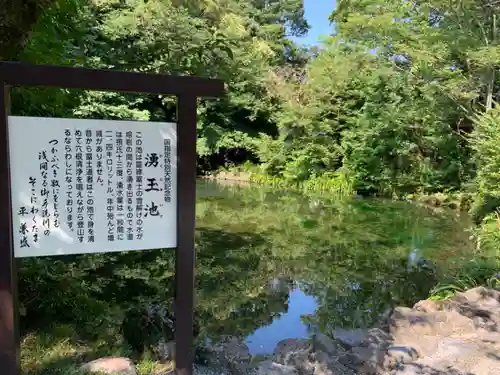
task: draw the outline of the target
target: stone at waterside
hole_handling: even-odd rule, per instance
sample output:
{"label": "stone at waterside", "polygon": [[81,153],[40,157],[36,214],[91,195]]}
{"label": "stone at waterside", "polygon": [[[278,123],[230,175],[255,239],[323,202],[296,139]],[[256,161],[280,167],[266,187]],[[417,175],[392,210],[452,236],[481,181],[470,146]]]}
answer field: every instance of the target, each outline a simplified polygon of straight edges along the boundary
{"label": "stone at waterside", "polygon": [[354,375],[354,372],[340,362],[339,358],[346,354],[341,345],[333,339],[321,334],[315,334],[312,340],[302,339],[287,339],[280,342],[275,348],[274,356],[276,363],[293,368],[301,375],[334,375],[338,374],[349,375]]}
{"label": "stone at waterside", "polygon": [[314,364],[311,359],[311,355],[313,351],[313,346],[309,340],[303,339],[295,339],[291,338],[280,341],[277,345],[274,351],[274,358],[276,362],[284,365],[291,366],[298,370],[300,374],[310,374],[314,373]]}
{"label": "stone at waterside", "polygon": [[333,331],[333,338],[317,333],[311,340],[303,339],[287,339],[279,342],[271,356],[251,356],[243,341],[230,337],[213,346],[211,363],[219,364],[221,370],[215,374],[248,375],[416,375],[464,375],[468,374],[481,375],[500,375],[500,291],[476,287],[445,302],[421,301],[412,308],[404,307],[396,307],[383,326],[388,328],[356,329],[352,330],[338,329]]}
{"label": "stone at waterside", "polygon": [[[227,372],[220,370],[213,369],[208,367],[195,365],[193,371],[194,369],[193,374],[196,375],[233,375],[228,372]],[[154,374],[157,375],[175,375],[175,371],[170,371],[166,373]]]}
{"label": "stone at waterside", "polygon": [[105,357],[93,361],[86,364],[81,367],[81,371],[85,373],[94,373],[116,375],[138,375],[136,368],[134,364],[130,359],[122,357]]}
{"label": "stone at waterside", "polygon": [[222,337],[219,342],[204,348],[205,356],[208,366],[228,370],[234,374],[245,374],[250,367],[251,355],[248,347],[243,340],[230,336]]}
{"label": "stone at waterside", "polygon": [[258,366],[256,370],[251,373],[254,375],[300,375],[297,369],[292,366],[283,365],[281,364],[270,361],[264,361]]}
{"label": "stone at waterside", "polygon": [[415,352],[406,354],[393,352],[387,354],[392,355],[396,354],[402,363],[389,374],[405,375],[414,374],[435,374],[458,375],[472,374],[477,375],[500,375],[500,334],[498,329],[500,322],[500,291],[478,287],[459,294],[450,300],[444,302],[422,301],[416,304],[413,308],[397,308],[392,316],[391,333],[395,344],[413,348],[418,352],[418,358]]}

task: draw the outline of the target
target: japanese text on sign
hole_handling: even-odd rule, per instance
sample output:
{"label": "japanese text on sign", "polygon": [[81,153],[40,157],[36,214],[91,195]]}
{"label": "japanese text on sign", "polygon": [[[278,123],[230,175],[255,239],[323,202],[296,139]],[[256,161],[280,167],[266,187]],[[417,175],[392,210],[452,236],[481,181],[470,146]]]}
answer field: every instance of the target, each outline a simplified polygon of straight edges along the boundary
{"label": "japanese text on sign", "polygon": [[21,257],[167,248],[176,247],[176,149],[176,124],[169,123],[44,118],[10,116],[9,121],[9,133],[15,257]]}

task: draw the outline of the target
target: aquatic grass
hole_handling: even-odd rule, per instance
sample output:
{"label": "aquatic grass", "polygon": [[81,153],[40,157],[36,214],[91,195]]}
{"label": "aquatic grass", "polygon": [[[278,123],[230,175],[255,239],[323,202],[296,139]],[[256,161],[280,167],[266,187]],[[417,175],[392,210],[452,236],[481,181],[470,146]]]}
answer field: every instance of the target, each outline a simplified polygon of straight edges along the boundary
{"label": "aquatic grass", "polygon": [[348,197],[352,197],[355,193],[355,184],[354,180],[344,173],[340,171],[334,172],[326,172],[322,174],[314,175],[304,181],[288,180],[282,177],[274,176],[258,173],[254,173],[250,174],[250,181],[277,189],[292,189],[305,194],[326,193],[337,199]]}
{"label": "aquatic grass", "polygon": [[445,300],[453,297],[456,293],[465,291],[478,286],[484,286],[496,289],[500,289],[500,258],[487,256],[477,256],[468,262],[459,264],[450,274],[444,276],[443,280],[436,285],[430,292],[430,299],[435,300]]}
{"label": "aquatic grass", "polygon": [[482,285],[492,288],[500,289],[500,236],[498,228],[500,227],[500,216],[497,212],[493,212],[485,217],[481,225],[473,230],[471,237],[475,239],[477,246],[471,250],[472,258],[469,262],[460,261],[451,263],[456,265],[440,284],[439,283],[430,293],[431,299],[439,300],[452,298],[457,292],[462,292],[468,289]]}

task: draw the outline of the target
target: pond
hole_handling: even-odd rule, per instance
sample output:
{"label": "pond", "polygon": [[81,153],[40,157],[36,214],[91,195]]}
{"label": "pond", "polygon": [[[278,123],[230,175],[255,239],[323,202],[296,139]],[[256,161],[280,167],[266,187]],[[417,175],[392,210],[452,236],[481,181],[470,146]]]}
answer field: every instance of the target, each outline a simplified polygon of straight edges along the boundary
{"label": "pond", "polygon": [[[197,220],[197,264],[196,331],[198,340],[215,339],[225,334],[245,339],[252,353],[270,353],[281,339],[307,337],[316,330],[328,331],[335,327],[347,328],[369,326],[390,306],[411,304],[426,297],[441,273],[454,264],[451,260],[463,261],[472,255],[468,232],[469,221],[455,212],[427,208],[402,202],[368,199],[337,200],[325,197],[312,197],[290,192],[274,192],[258,186],[228,185],[200,181],[198,185]],[[140,320],[144,306],[163,306],[167,311],[172,309],[173,294],[174,254],[172,250],[151,251],[32,259],[23,259],[20,268],[20,297],[25,314],[21,321],[23,334],[58,324],[69,324],[86,340],[121,340],[124,335],[132,347],[140,345],[152,337],[151,332],[121,323],[134,316]],[[435,264],[438,271],[423,270],[409,272],[407,258],[414,248]],[[161,335],[170,335],[156,325]]]}
{"label": "pond", "polygon": [[214,325],[218,319],[222,331],[207,329],[206,333],[210,336],[217,333],[244,336],[252,353],[270,353],[282,339],[307,337],[316,329],[327,331],[334,327],[351,328],[369,326],[388,308],[397,305],[409,305],[428,297],[430,288],[436,284],[439,274],[424,270],[408,272],[408,256],[415,248],[425,258],[432,261],[442,273],[450,264],[452,259],[463,260],[472,254],[467,229],[470,224],[466,218],[453,212],[422,207],[402,202],[354,199],[342,201],[322,197],[310,198],[297,194],[272,192],[259,187],[227,185],[223,186],[208,182],[199,185],[198,222],[198,254],[199,306],[208,306],[204,312]]}

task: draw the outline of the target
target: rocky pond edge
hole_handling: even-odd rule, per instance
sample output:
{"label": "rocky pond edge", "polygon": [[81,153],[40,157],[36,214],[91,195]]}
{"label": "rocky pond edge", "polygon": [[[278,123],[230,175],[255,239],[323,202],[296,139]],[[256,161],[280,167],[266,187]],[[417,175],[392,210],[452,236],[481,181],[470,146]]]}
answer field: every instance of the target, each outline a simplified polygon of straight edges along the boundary
{"label": "rocky pond edge", "polygon": [[[479,287],[460,293],[446,301],[421,300],[412,307],[397,307],[389,313],[372,329],[335,329],[328,335],[317,333],[310,339],[286,339],[277,344],[273,354],[252,356],[244,341],[234,337],[227,337],[216,344],[202,348],[206,355],[206,366],[197,366],[195,373],[201,375],[370,375],[500,375],[500,291]],[[138,375],[133,362],[127,358],[107,357],[85,364],[82,369],[89,372],[98,371],[111,374]],[[174,354],[173,343],[166,343],[165,353]],[[173,375],[172,371],[153,375]]]}

